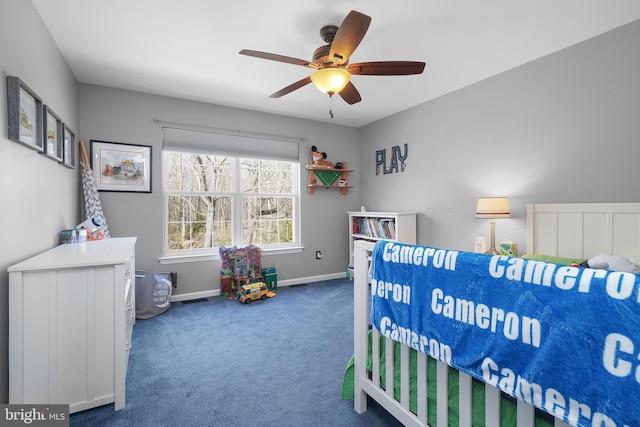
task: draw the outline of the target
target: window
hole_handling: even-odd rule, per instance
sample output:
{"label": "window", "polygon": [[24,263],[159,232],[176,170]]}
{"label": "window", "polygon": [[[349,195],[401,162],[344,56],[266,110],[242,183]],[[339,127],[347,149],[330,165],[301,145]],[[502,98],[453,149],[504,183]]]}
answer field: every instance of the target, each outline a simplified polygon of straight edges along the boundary
{"label": "window", "polygon": [[204,249],[232,245],[232,160],[226,157],[175,152],[165,152],[166,204],[167,217],[166,242],[166,249],[170,251],[177,250]]}
{"label": "window", "polygon": [[294,218],[296,194],[294,192],[295,184],[294,177],[295,163],[268,160],[248,159],[240,159],[240,184],[242,195],[242,246],[252,243],[259,245],[288,244],[294,242]]}
{"label": "window", "polygon": [[257,158],[254,153],[252,157],[244,156],[234,156],[218,153],[189,152],[182,149],[173,150],[165,144],[163,159],[165,207],[165,251],[167,255],[218,254],[218,246],[243,246],[254,244],[265,250],[276,249],[286,249],[300,246],[298,217],[299,205],[298,174],[299,162],[286,159]]}

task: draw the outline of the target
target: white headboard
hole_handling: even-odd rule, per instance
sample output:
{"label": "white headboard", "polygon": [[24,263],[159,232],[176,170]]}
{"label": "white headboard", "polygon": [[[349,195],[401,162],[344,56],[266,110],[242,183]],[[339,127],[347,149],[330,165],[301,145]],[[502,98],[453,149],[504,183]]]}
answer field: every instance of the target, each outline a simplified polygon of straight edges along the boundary
{"label": "white headboard", "polygon": [[527,204],[527,253],[587,259],[602,253],[612,254],[634,259],[640,259],[640,203],[591,203],[587,204]]}

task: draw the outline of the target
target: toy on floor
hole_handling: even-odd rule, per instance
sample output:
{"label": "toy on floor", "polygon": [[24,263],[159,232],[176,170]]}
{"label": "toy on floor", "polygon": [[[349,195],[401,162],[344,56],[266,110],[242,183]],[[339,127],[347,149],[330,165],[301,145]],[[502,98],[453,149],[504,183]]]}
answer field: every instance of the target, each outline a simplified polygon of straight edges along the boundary
{"label": "toy on floor", "polygon": [[254,245],[249,245],[243,248],[220,246],[219,250],[221,262],[221,295],[227,299],[235,299],[240,286],[250,282],[263,281],[261,270],[261,249]]}
{"label": "toy on floor", "polygon": [[247,284],[240,287],[238,291],[237,296],[238,301],[244,304],[248,304],[255,300],[262,300],[276,296],[276,293],[269,290],[267,286],[264,282],[255,282],[253,283]]}

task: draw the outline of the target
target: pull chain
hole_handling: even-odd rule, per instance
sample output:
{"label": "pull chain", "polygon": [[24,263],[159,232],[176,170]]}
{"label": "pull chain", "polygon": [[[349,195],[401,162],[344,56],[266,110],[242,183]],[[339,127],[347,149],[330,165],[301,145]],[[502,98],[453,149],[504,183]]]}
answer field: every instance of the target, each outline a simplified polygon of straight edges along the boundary
{"label": "pull chain", "polygon": [[330,106],[329,111],[330,117],[332,120],[334,116],[333,113],[332,108],[333,110],[333,99],[332,95],[334,94],[330,94],[329,96],[330,102]]}

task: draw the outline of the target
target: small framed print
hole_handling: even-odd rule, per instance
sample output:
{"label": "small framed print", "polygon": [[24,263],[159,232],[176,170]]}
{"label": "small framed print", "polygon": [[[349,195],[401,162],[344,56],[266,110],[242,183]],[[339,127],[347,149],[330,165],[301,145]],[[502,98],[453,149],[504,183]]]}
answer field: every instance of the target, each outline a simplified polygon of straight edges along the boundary
{"label": "small framed print", "polygon": [[43,107],[42,100],[23,82],[18,77],[8,76],[7,79],[8,135],[9,139],[24,145],[39,152],[43,152],[43,118],[42,120]]}
{"label": "small framed print", "polygon": [[44,154],[53,159],[59,161],[63,160],[62,124],[60,119],[46,104],[43,108],[43,138]]}
{"label": "small framed print", "polygon": [[69,168],[75,168],[75,154],[76,152],[75,135],[67,126],[66,124],[62,124],[62,160],[60,163]]}
{"label": "small framed print", "polygon": [[152,146],[129,144],[91,140],[91,165],[96,186],[99,191],[109,191],[130,192],[151,193],[151,176]]}

